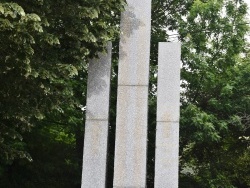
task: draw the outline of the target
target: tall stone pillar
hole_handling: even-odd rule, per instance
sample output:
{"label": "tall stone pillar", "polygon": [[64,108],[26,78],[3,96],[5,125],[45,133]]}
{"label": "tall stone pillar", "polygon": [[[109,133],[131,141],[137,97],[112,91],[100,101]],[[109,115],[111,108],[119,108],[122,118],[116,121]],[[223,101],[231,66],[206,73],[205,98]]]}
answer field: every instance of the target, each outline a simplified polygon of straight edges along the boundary
{"label": "tall stone pillar", "polygon": [[118,86],[117,109],[116,130],[115,153],[114,176],[114,188],[126,188],[130,187],[137,188],[146,188],[146,167],[147,145],[147,129],[148,95],[149,66],[150,48],[151,11],[151,0],[127,0],[128,5],[125,12],[123,12],[121,19],[121,36],[119,50],[119,63]]}
{"label": "tall stone pillar", "polygon": [[99,54],[99,59],[94,59],[89,63],[88,74],[87,97],[86,119],[85,130],[84,147],[83,160],[82,181],[81,188],[105,188],[106,184],[106,175],[107,153],[108,134],[108,130],[109,104],[110,84],[111,66],[111,43],[108,43],[107,54]]}
{"label": "tall stone pillar", "polygon": [[159,43],[158,66],[158,74],[157,97],[157,119],[156,142],[155,167],[155,188],[178,188],[178,173],[179,151],[179,128],[180,88],[180,58],[181,52],[180,43]]}

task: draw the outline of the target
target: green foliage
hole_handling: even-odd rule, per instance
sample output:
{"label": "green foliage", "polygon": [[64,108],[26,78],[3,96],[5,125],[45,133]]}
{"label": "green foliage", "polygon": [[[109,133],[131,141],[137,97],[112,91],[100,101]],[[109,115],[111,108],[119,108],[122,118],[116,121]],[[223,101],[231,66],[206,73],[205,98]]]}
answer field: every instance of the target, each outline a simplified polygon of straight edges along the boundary
{"label": "green foliage", "polygon": [[[24,132],[29,131],[42,120],[49,120],[66,123],[67,126],[74,121],[79,126],[82,121],[83,112],[80,107],[85,105],[84,97],[86,70],[88,59],[97,55],[97,52],[104,51],[107,42],[116,38],[119,32],[118,19],[120,12],[125,4],[123,0],[113,0],[105,1],[99,0],[91,1],[85,0],[75,1],[35,0],[37,1],[19,0],[11,1],[6,0],[0,2],[0,77],[1,80],[0,87],[0,160],[2,164],[9,164],[16,158],[26,158],[32,161],[31,157],[27,152],[27,143],[22,141]],[[62,141],[68,140],[64,132],[60,132]]]}
{"label": "green foliage", "polygon": [[[249,152],[248,145],[238,140],[242,136],[249,136],[249,131],[245,128],[247,125],[242,119],[241,114],[249,114],[249,101],[243,102],[244,98],[248,96],[249,89],[242,85],[242,82],[249,82],[248,78],[243,78],[242,75],[249,66],[249,60],[243,58],[247,51],[246,41],[244,37],[248,29],[247,22],[244,18],[247,11],[246,5],[242,2],[224,1],[210,1],[206,3],[199,1],[194,1],[186,18],[187,22],[183,19],[179,22],[184,26],[179,30],[180,38],[183,42],[182,59],[183,66],[182,73],[182,78],[185,80],[182,85],[185,89],[182,100],[181,127],[181,139],[182,143],[181,152],[183,164],[190,163],[195,168],[197,181],[204,187],[213,187],[224,186],[228,187],[249,186],[249,181],[239,181],[235,173],[229,169],[237,169],[230,160],[239,161],[242,157],[242,153]],[[250,167],[246,166],[243,168],[247,169]]]}
{"label": "green foliage", "polygon": [[[245,37],[249,31],[248,20],[246,19],[247,7],[244,1],[219,0],[212,0],[206,1],[200,0],[178,1],[167,1],[153,0],[152,43],[152,52],[151,81],[152,87],[151,91],[155,91],[156,80],[155,76],[157,65],[157,57],[156,46],[158,41],[164,41],[170,37],[165,30],[177,32],[176,39],[182,43],[182,67],[181,74],[182,80],[180,132],[180,187],[250,187],[249,176],[249,164],[245,163],[249,160],[249,116],[250,112],[249,99],[249,48]],[[155,92],[150,95],[152,101],[150,109],[155,107]],[[154,122],[150,122],[150,127],[155,128]],[[150,135],[156,133],[151,130]]]}
{"label": "green foliage", "polygon": [[44,123],[44,122],[40,125],[36,125],[32,130],[32,134],[24,134],[24,138],[27,145],[27,150],[33,158],[33,163],[23,159],[16,160],[4,168],[3,174],[0,179],[0,187],[18,187],[31,188],[36,187],[40,188],[45,187],[51,188],[56,187],[61,187],[65,188],[70,187],[79,187],[81,175],[81,170],[78,159],[75,144],[75,136],[63,125]]}
{"label": "green foliage", "polygon": [[[84,113],[87,77],[87,65],[88,59],[96,56],[97,52],[104,51],[107,41],[116,39],[113,55],[114,59],[112,77],[112,82],[110,122],[110,140],[114,140],[116,110],[117,56],[118,48],[117,41],[119,32],[119,16],[125,4],[123,0],[79,0],[75,1],[65,0],[17,0],[13,1],[3,0],[0,4],[0,146],[0,187],[80,187],[84,124]],[[154,167],[154,156],[156,117],[157,71],[157,48],[158,42],[170,40],[170,35],[175,36],[182,44],[182,67],[181,74],[182,80],[180,132],[180,187],[210,188],[215,187],[250,187],[249,173],[250,155],[249,145],[250,99],[250,80],[249,47],[245,38],[249,29],[246,17],[247,7],[243,0],[188,0],[184,1],[170,0],[153,0],[152,11],[151,61],[150,72],[148,158],[148,187],[153,187]],[[108,186],[112,188],[112,173],[114,142],[109,145],[111,159],[108,166]],[[178,34],[167,34],[174,29]]]}
{"label": "green foliage", "polygon": [[86,85],[88,59],[96,56],[98,52],[104,51],[107,41],[117,39],[119,32],[119,16],[125,4],[124,0],[110,0],[106,1],[98,0],[91,1],[87,0],[72,1],[68,0],[37,0],[33,1],[21,0],[10,1],[6,0],[0,2],[0,93],[0,187],[79,187],[81,174],[84,122],[84,113]]}

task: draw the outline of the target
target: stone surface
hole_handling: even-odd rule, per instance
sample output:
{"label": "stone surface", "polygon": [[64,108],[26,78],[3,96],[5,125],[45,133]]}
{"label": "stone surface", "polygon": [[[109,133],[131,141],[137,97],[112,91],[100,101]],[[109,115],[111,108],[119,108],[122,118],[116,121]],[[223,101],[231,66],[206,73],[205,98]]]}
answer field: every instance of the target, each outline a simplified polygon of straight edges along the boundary
{"label": "stone surface", "polygon": [[108,111],[109,107],[109,100],[110,86],[111,64],[111,51],[112,47],[111,43],[109,43],[107,49],[107,54],[99,54],[99,59],[94,59],[90,61],[89,65],[88,74],[87,95],[87,102],[86,119],[96,119],[105,120],[107,119],[109,115]]}
{"label": "stone surface", "polygon": [[159,122],[157,123],[156,138],[156,143],[155,164],[155,188],[161,188],[165,187],[170,188],[178,188],[178,169],[179,155],[178,157],[179,151],[179,123],[171,122]]}
{"label": "stone surface", "polygon": [[121,36],[119,50],[118,92],[117,107],[116,132],[115,153],[114,176],[114,182],[113,184],[115,188],[135,188],[146,187],[146,167],[147,145],[147,119],[148,97],[149,64],[150,50],[151,8],[151,0],[127,0],[128,5],[122,15],[121,20]]}
{"label": "stone surface", "polygon": [[85,126],[84,150],[83,159],[83,164],[82,183],[81,187],[84,188],[105,188],[106,180],[106,175],[107,153],[107,149],[108,127],[108,121],[92,120],[87,120]]}
{"label": "stone surface", "polygon": [[147,113],[148,105],[147,101],[148,95],[148,87],[144,86],[120,86],[118,89],[117,119],[116,137],[115,160],[115,166],[114,187],[145,187],[146,175],[146,157],[147,153],[146,149],[147,141]]}
{"label": "stone surface", "polygon": [[118,85],[148,85],[149,64],[150,52],[150,39],[151,17],[151,0],[127,0],[128,6],[121,16],[121,36],[119,50],[119,70]]}
{"label": "stone surface", "polygon": [[158,68],[157,100],[157,121],[156,142],[155,165],[155,187],[158,188],[166,187],[171,188],[178,188],[178,172],[179,150],[179,125],[180,91],[180,59],[181,47],[180,43],[159,43]]}
{"label": "stone surface", "polygon": [[180,95],[180,48],[180,43],[173,43],[161,42],[159,43],[158,64],[158,76],[157,99],[157,121],[179,121],[179,117]]}
{"label": "stone surface", "polygon": [[106,185],[106,176],[107,154],[108,132],[109,100],[110,86],[111,64],[111,44],[110,42],[107,48],[108,54],[99,54],[100,59],[95,59],[90,62],[88,71],[87,102],[86,114],[85,133],[84,141],[83,162],[82,177],[82,181],[81,188],[104,188]]}

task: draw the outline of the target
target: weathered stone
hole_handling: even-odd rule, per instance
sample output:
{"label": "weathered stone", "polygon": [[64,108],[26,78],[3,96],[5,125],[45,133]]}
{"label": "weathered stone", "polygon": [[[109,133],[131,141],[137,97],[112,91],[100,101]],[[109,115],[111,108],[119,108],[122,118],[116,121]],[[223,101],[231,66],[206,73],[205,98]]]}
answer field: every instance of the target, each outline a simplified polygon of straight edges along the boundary
{"label": "weathered stone", "polygon": [[158,70],[157,105],[157,121],[179,121],[180,93],[180,43],[173,43],[161,42],[159,43],[158,64]]}
{"label": "weathered stone", "polygon": [[178,158],[179,150],[179,123],[173,122],[157,122],[156,139],[156,144],[155,165],[155,188],[160,188],[164,187],[171,188],[178,188],[178,168],[179,156]]}
{"label": "weathered stone", "polygon": [[107,153],[107,148],[108,126],[108,121],[92,120],[87,120],[85,126],[84,150],[83,161],[82,186],[80,187],[85,188],[105,188],[106,180],[106,175]]}
{"label": "weathered stone", "polygon": [[118,89],[117,119],[116,137],[115,162],[115,166],[114,187],[144,187],[146,179],[146,157],[147,153],[146,149],[147,141],[147,111],[148,105],[147,101],[148,95],[148,87],[144,86],[120,86]]}
{"label": "weathered stone", "polygon": [[156,142],[155,165],[155,187],[158,188],[164,187],[173,188],[178,188],[178,167],[179,151],[179,129],[180,87],[180,43],[159,43],[158,70],[157,98],[157,121]]}
{"label": "weathered stone", "polygon": [[107,120],[109,115],[109,100],[110,86],[111,64],[111,52],[112,46],[110,42],[107,48],[107,54],[99,54],[99,59],[94,59],[90,61],[88,71],[87,95],[87,102],[86,119],[94,119]]}
{"label": "weathered stone", "polygon": [[127,0],[128,6],[121,16],[121,36],[119,50],[119,68],[118,85],[148,85],[149,64],[150,52],[150,39],[151,17],[151,0]]}
{"label": "weathered stone", "polygon": [[150,46],[151,9],[151,0],[127,0],[128,5],[125,12],[122,14],[121,23],[121,33],[122,31],[119,50],[119,63],[118,86],[117,112],[116,127],[115,157],[114,174],[114,187],[117,188],[135,188],[146,187],[146,173],[147,127],[148,90],[149,68]]}
{"label": "weathered stone", "polygon": [[108,132],[109,100],[110,86],[111,64],[111,44],[110,42],[107,49],[108,53],[106,54],[99,54],[100,59],[95,59],[90,62],[88,72],[87,100],[86,117],[85,131],[84,146],[83,160],[82,181],[81,188],[104,188],[106,185],[106,175],[107,153]]}

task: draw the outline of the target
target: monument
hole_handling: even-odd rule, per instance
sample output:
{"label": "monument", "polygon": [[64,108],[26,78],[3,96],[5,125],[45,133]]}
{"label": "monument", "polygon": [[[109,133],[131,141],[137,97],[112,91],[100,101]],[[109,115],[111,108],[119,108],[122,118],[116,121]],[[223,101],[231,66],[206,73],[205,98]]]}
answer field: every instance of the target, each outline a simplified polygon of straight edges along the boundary
{"label": "monument", "polygon": [[[127,0],[127,6],[121,17],[121,34],[119,48],[118,92],[117,101],[116,133],[115,144],[114,174],[113,185],[114,188],[146,188],[147,153],[148,92],[150,48],[151,12],[151,0]],[[179,120],[180,76],[180,43],[159,43],[158,72],[157,103],[156,157],[155,164],[155,188],[178,188],[178,160],[179,138]],[[111,43],[107,48],[107,54],[100,54],[98,59],[92,60],[89,65],[85,133],[83,161],[82,182],[82,188],[106,188],[107,141],[108,135],[108,119],[110,80],[111,56]]]}

